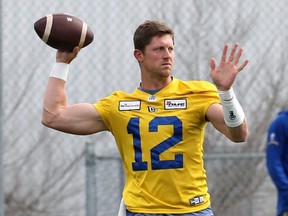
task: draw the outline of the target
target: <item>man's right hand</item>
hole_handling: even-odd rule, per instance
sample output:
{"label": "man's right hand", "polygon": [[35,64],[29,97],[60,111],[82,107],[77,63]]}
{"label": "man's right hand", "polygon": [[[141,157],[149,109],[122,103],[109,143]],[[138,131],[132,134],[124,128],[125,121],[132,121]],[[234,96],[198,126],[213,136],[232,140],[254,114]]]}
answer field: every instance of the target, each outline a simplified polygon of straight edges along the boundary
{"label": "man's right hand", "polygon": [[56,57],[56,62],[60,62],[70,64],[74,58],[76,58],[80,50],[80,48],[79,47],[75,47],[72,52],[63,51],[57,50]]}

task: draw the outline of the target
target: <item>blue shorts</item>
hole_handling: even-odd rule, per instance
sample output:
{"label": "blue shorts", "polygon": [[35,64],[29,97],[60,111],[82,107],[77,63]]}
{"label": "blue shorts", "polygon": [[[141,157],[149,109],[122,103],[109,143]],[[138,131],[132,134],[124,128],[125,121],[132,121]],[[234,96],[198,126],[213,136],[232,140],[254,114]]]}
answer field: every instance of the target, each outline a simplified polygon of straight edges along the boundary
{"label": "blue shorts", "polygon": [[211,207],[208,207],[208,208],[201,211],[191,213],[179,214],[150,214],[136,213],[128,212],[130,211],[126,210],[126,216],[214,216],[213,212],[212,211]]}

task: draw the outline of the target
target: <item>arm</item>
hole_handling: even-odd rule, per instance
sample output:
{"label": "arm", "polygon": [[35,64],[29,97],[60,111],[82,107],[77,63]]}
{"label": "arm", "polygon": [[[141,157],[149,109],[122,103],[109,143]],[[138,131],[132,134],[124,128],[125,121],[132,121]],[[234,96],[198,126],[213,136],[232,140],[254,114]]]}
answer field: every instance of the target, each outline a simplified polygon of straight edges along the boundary
{"label": "arm", "polygon": [[[242,142],[246,140],[248,135],[248,129],[247,124],[243,110],[235,95],[233,91],[232,86],[239,72],[250,62],[246,59],[238,68],[237,66],[243,52],[243,48],[240,48],[236,56],[235,55],[238,46],[236,43],[233,47],[228,60],[226,60],[228,45],[225,45],[223,51],[221,61],[218,67],[216,67],[216,60],[212,57],[210,62],[211,70],[210,75],[219,92],[220,98],[223,105],[217,104],[212,104],[208,109],[206,113],[206,118],[211,122],[214,127],[226,136],[231,140],[235,142]],[[235,117],[237,118],[231,118],[231,114]]]}
{"label": "arm", "polygon": [[212,124],[216,129],[222,133],[233,142],[242,142],[246,141],[248,134],[248,129],[246,119],[238,126],[236,127],[228,127],[225,122],[224,119],[224,113],[221,104],[212,104],[208,109],[206,113],[206,117]]}
{"label": "arm", "polygon": [[[48,127],[64,132],[74,134],[83,135],[95,133],[101,131],[106,130],[106,127],[99,114],[92,104],[83,103],[72,105],[68,105],[65,87],[66,83],[65,78],[56,78],[58,76],[50,75],[46,89],[44,97],[43,111],[42,116],[42,124]],[[61,67],[56,68],[58,74],[60,73],[64,74],[63,68],[67,70],[70,63],[77,55],[79,51],[79,48],[75,48],[72,53],[57,51],[56,58],[56,62],[61,64]]]}
{"label": "arm", "polygon": [[270,125],[268,131],[267,139],[266,154],[266,158],[267,168],[270,175],[272,179],[279,191],[285,192],[287,197],[288,191],[288,178],[287,174],[285,170],[285,166],[283,158],[285,158],[285,153],[286,155],[285,149],[287,145],[285,134],[287,134],[287,128],[285,128],[285,121],[287,121],[287,119],[283,119],[279,117],[277,117]]}
{"label": "arm", "polygon": [[286,191],[286,194],[288,191],[288,177],[286,173],[285,173],[283,161],[281,159],[281,151],[279,145],[280,144],[269,143],[268,141],[267,148],[266,152],[267,150],[266,158],[267,168],[272,180],[276,186],[280,191]]}

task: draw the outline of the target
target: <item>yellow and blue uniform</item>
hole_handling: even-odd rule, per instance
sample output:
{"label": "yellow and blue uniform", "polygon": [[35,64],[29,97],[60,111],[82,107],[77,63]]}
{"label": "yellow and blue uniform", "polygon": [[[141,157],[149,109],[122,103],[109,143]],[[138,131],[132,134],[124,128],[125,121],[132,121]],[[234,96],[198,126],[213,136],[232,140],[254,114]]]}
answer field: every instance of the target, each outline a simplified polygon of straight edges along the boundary
{"label": "yellow and blue uniform", "polygon": [[217,91],[214,85],[206,81],[183,81],[173,78],[171,83],[153,95],[149,94],[138,89],[130,94],[118,91],[94,104],[106,126],[115,138],[122,159],[126,174],[126,181],[123,193],[125,204],[129,211],[137,213],[164,213],[177,214],[200,211],[210,206],[210,197],[208,193],[206,177],[203,161],[203,150],[204,130],[207,123],[205,116],[208,107],[214,103],[220,103]]}

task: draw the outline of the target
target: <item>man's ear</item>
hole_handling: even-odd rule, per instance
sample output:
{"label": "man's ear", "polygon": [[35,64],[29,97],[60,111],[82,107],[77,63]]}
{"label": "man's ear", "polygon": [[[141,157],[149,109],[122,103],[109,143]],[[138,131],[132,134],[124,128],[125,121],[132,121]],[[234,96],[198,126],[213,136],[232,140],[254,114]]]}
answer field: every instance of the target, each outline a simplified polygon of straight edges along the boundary
{"label": "man's ear", "polygon": [[137,62],[142,62],[143,60],[143,54],[141,50],[137,49],[134,50],[134,54],[135,58],[139,61]]}

